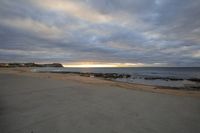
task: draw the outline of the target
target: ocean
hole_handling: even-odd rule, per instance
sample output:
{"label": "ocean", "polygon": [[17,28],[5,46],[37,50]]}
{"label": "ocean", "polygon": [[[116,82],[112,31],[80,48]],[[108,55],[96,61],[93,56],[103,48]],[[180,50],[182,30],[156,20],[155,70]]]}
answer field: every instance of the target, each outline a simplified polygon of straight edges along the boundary
{"label": "ocean", "polygon": [[123,74],[128,74],[131,76],[129,77],[112,79],[114,80],[122,82],[134,83],[150,85],[162,86],[171,87],[179,87],[189,89],[200,89],[200,67],[131,67],[129,68],[34,68],[33,71],[40,72],[56,72],[63,73],[61,72],[66,72],[93,73],[99,73],[106,74],[110,73]]}

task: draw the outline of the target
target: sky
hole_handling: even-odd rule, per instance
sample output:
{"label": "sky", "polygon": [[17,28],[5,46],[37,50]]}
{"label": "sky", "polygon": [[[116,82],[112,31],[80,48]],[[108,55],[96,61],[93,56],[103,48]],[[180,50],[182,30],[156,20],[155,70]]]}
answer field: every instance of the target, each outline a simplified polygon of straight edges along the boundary
{"label": "sky", "polygon": [[84,66],[91,65],[97,66],[101,65],[108,66],[185,66],[200,66],[200,0],[0,0],[0,62],[37,62],[41,63],[52,62],[58,62],[69,66],[80,65]]}

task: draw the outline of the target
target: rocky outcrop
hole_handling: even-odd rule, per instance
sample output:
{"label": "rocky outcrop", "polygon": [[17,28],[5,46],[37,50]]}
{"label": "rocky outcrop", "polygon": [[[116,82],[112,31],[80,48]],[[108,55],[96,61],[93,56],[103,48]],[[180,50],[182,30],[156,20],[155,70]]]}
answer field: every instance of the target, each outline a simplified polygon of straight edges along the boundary
{"label": "rocky outcrop", "polygon": [[0,63],[0,67],[63,67],[63,65],[58,63],[47,64],[43,64],[29,63]]}

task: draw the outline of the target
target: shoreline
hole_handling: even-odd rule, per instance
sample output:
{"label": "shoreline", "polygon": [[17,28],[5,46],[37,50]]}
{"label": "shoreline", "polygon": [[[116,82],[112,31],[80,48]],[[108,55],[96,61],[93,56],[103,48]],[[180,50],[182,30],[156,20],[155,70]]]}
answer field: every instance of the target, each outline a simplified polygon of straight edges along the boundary
{"label": "shoreline", "polygon": [[[106,68],[105,70],[100,68],[97,68],[97,70],[93,69],[94,68],[88,70],[87,68],[85,69],[69,68],[71,69],[61,69],[49,68],[47,69],[33,68],[32,72],[49,73],[68,74],[75,74],[86,77],[92,77],[104,79],[109,80],[118,81],[127,83],[140,84],[156,86],[163,87],[170,87],[171,89],[182,90],[200,91],[200,80],[199,76],[198,76],[191,71],[191,73],[187,75],[188,69],[184,76],[184,72],[182,73],[167,74],[164,72],[154,72],[157,70],[150,70],[151,72],[145,71],[147,72],[141,73],[141,72],[137,70],[133,71],[127,70],[119,70],[119,71],[115,68],[110,70]],[[169,73],[171,73],[170,70]],[[160,74],[164,73],[163,74],[163,75]]]}
{"label": "shoreline", "polygon": [[153,93],[158,93],[171,95],[182,96],[187,96],[196,97],[200,98],[200,91],[192,90],[184,90],[171,87],[166,87],[151,85],[140,84],[134,83],[129,83],[107,79],[103,78],[93,77],[82,76],[78,74],[70,73],[65,74],[59,73],[53,73],[47,72],[43,73],[39,72],[31,72],[32,68],[22,67],[18,68],[0,68],[0,74],[14,74],[20,76],[20,75],[27,76],[35,77],[40,78],[48,78],[58,80],[65,80],[75,82],[79,82],[87,84],[105,84],[111,86],[115,86],[124,89],[136,90],[141,91],[145,91]]}

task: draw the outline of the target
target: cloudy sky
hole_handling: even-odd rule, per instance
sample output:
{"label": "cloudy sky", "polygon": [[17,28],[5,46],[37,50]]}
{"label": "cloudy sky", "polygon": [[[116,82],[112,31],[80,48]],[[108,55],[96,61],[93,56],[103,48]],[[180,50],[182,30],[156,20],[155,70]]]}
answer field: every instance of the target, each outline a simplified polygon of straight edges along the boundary
{"label": "cloudy sky", "polygon": [[200,0],[0,0],[0,62],[58,62],[66,64],[77,64],[81,63],[102,64],[116,64],[134,66],[200,66]]}

